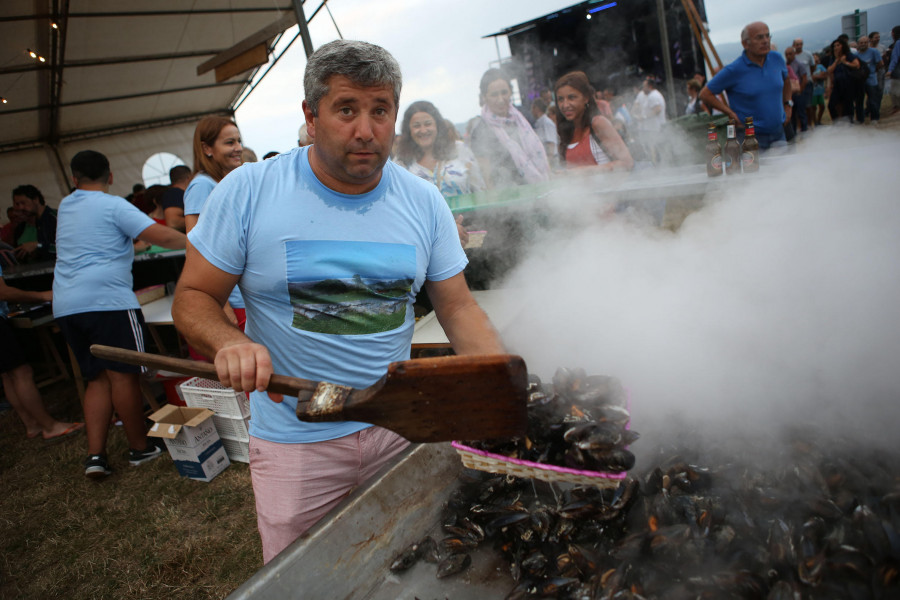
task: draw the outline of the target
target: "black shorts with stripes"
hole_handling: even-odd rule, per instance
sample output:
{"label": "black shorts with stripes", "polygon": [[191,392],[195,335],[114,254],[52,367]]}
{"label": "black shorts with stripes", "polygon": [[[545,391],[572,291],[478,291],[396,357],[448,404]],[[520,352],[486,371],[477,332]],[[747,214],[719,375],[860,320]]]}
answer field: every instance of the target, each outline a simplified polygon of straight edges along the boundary
{"label": "black shorts with stripes", "polygon": [[141,373],[142,367],[95,357],[90,353],[90,345],[98,344],[145,352],[144,335],[145,324],[143,315],[140,309],[129,310],[88,312],[59,317],[56,321],[75,356],[84,377],[89,380],[95,379],[104,370],[126,373]]}

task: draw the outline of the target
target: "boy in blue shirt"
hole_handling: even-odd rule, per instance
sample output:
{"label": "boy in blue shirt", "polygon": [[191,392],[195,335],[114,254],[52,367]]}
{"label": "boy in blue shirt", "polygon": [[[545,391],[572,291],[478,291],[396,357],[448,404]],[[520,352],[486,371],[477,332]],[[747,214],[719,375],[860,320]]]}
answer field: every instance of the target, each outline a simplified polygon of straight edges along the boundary
{"label": "boy in blue shirt", "polygon": [[53,286],[53,313],[88,383],[85,394],[84,407],[89,455],[85,463],[85,475],[91,478],[103,478],[111,473],[106,454],[106,443],[110,420],[114,409],[122,421],[130,449],[127,459],[133,467],[161,455],[160,447],[148,443],[138,377],[142,368],[94,357],[89,349],[93,343],[143,351],[143,315],[133,289],[131,269],[134,258],[133,239],[172,249],[185,248],[186,238],[183,233],[157,223],[123,198],[108,194],[112,176],[107,158],[99,152],[86,150],[76,154],[70,164],[76,191],[62,200],[58,212],[57,253]]}

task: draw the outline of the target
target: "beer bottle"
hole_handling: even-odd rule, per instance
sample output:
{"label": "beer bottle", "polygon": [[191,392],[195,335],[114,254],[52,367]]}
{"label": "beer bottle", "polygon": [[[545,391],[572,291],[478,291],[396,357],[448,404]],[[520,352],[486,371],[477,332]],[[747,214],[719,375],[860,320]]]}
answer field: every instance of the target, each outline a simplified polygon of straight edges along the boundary
{"label": "beer bottle", "polygon": [[727,126],[727,136],[726,143],[723,150],[723,157],[726,175],[731,175],[740,173],[741,150],[736,138],[736,128],[734,120],[729,119]]}
{"label": "beer bottle", "polygon": [[708,125],[708,140],[706,145],[707,163],[707,176],[713,177],[722,175],[722,156],[721,149],[717,140],[716,126],[712,123]]}
{"label": "beer bottle", "polygon": [[745,173],[758,172],[759,168],[759,145],[755,133],[752,115],[745,118],[745,137],[742,146],[742,171]]}

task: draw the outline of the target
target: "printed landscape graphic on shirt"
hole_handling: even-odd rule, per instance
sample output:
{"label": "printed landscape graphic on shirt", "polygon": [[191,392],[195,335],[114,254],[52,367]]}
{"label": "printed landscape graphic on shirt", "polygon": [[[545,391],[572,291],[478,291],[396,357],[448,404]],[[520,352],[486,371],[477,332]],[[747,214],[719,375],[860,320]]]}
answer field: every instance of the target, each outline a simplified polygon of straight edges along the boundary
{"label": "printed landscape graphic on shirt", "polygon": [[305,331],[339,335],[363,335],[393,330],[401,326],[405,320],[409,296],[416,272],[415,247],[411,245],[369,242],[293,241],[286,243],[288,289],[292,308],[292,326]]}

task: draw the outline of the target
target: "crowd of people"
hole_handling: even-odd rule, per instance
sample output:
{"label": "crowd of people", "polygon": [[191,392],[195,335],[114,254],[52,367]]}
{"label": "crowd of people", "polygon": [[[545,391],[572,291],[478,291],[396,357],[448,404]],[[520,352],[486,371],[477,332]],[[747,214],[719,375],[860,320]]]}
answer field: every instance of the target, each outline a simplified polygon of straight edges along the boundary
{"label": "crowd of people", "polygon": [[[886,90],[892,100],[891,115],[900,111],[900,83],[894,84],[891,80],[900,79],[896,66],[900,49],[895,53],[896,44],[892,43],[889,47],[882,46],[880,32],[872,32],[853,41],[844,33],[816,54],[804,51],[802,39],[797,39],[784,53],[790,77],[798,82],[791,95],[795,110],[791,123],[796,131],[802,132],[813,126],[821,125],[826,106],[833,123],[845,119],[849,122],[877,124],[880,120],[882,100]],[[893,28],[891,33],[894,43],[900,36],[900,26]]]}
{"label": "crowd of people", "polygon": [[[513,103],[513,87],[504,71],[492,68],[483,75],[480,86],[481,115],[470,120],[463,136],[459,136],[450,122],[444,125],[439,109],[426,100],[412,104],[403,119],[393,157],[416,175],[434,182],[446,197],[487,189],[538,182],[570,169],[592,168],[591,172],[616,169],[631,170],[637,161],[660,162],[664,126],[668,118],[665,99],[654,76],[643,77],[638,85],[620,94],[617,87],[599,81],[596,88],[582,71],[566,73],[553,86],[519,105]],[[707,82],[702,72],[685,82],[687,101],[679,115],[729,115],[742,131],[746,118],[751,115],[763,150],[780,141],[788,142],[821,123],[826,107],[832,122],[879,123],[883,94],[892,97],[891,115],[900,111],[900,84],[890,85],[900,74],[896,66],[899,47],[881,45],[878,31],[851,42],[845,34],[818,52],[805,51],[803,39],[797,39],[781,53],[776,50],[765,23],[753,23],[744,28],[741,37],[744,53]],[[769,87],[752,76],[760,69]],[[895,42],[900,35],[900,26],[890,32]]]}
{"label": "crowd of people", "polygon": [[[135,251],[149,245],[188,250],[173,304],[173,319],[196,359],[213,361],[223,384],[251,393],[250,465],[265,561],[269,561],[407,443],[389,431],[359,423],[305,423],[294,418],[297,400],[264,392],[270,374],[278,372],[363,388],[379,379],[390,362],[409,358],[415,296],[424,288],[457,354],[502,353],[499,337],[465,285],[465,229],[444,200],[468,193],[547,181],[558,173],[591,173],[632,170],[638,160],[658,161],[658,143],[667,118],[666,101],[653,77],[644,77],[627,100],[611,86],[595,87],[583,71],[566,72],[524,107],[514,105],[512,83],[504,70],[488,69],[480,80],[481,111],[462,136],[433,103],[419,99],[399,115],[400,67],[385,49],[364,42],[336,41],[322,46],[309,58],[304,79],[303,124],[296,149],[256,161],[232,119],[204,117],[195,128],[192,165],[171,168],[169,186],[135,186],[128,202],[109,193],[114,178],[108,157],[94,150],[79,151],[70,162],[73,190],[54,211],[34,185],[17,186],[3,239],[7,246],[0,267],[0,368],[6,394],[31,437],[55,438],[87,430],[86,477],[102,479],[112,472],[105,444],[114,412],[121,419],[129,445],[127,461],[136,466],[160,456],[162,448],[147,437],[137,367],[93,357],[88,349],[95,343],[143,351],[143,316],[132,289],[131,266]],[[725,113],[740,125],[751,115],[763,150],[786,139],[786,124],[794,123],[801,132],[820,123],[825,98],[833,120],[878,121],[882,90],[898,79],[898,45],[883,49],[875,32],[851,45],[840,37],[820,54],[809,54],[798,39],[783,55],[773,50],[766,24],[752,22],[740,34],[745,53],[706,82],[702,74],[688,82],[686,113]],[[88,383],[84,404],[85,424],[56,421],[46,412],[8,326],[6,302],[51,302],[54,316]],[[55,259],[53,291],[24,292],[3,283],[3,264]],[[900,85],[891,88],[895,112],[900,109]],[[861,88],[853,69],[869,68]]]}
{"label": "crowd of people", "polygon": [[811,53],[804,49],[804,41],[799,37],[779,55],[773,43],[766,23],[757,22],[749,25],[742,31],[741,38],[744,54],[716,74],[706,87],[697,90],[702,81],[687,82],[688,103],[684,113],[726,114],[736,120],[738,127],[743,127],[743,118],[753,116],[757,137],[762,133],[761,149],[781,141],[791,141],[794,137],[820,125],[827,108],[832,123],[879,124],[881,117],[881,108],[884,95],[890,94],[892,115],[900,111],[900,74],[897,70],[900,47],[895,43],[900,37],[900,25],[891,30],[892,44],[887,47],[881,44],[880,32],[872,32],[853,41],[844,33],[819,52]]}
{"label": "crowd of people", "polygon": [[633,168],[634,160],[623,138],[625,120],[619,120],[615,126],[609,102],[593,87],[584,73],[578,71],[565,74],[556,82],[554,93],[549,90],[531,100],[529,109],[513,104],[513,87],[508,74],[499,69],[489,69],[482,77],[480,84],[481,114],[469,121],[465,135],[460,136],[453,124],[443,118],[438,108],[428,101],[418,101],[411,104],[403,116],[393,152],[394,160],[416,175],[435,184],[446,198],[479,191],[547,181],[557,172],[588,167],[594,172]]}

